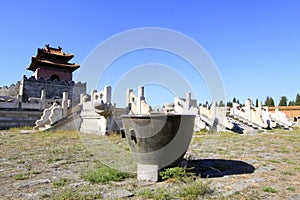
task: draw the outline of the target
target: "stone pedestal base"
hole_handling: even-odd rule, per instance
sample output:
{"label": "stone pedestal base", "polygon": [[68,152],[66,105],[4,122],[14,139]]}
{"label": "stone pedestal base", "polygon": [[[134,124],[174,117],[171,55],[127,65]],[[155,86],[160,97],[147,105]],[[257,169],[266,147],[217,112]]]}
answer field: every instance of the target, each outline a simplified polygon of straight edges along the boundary
{"label": "stone pedestal base", "polygon": [[158,165],[139,164],[138,164],[137,165],[137,179],[143,181],[148,181],[157,182],[159,177],[159,170]]}

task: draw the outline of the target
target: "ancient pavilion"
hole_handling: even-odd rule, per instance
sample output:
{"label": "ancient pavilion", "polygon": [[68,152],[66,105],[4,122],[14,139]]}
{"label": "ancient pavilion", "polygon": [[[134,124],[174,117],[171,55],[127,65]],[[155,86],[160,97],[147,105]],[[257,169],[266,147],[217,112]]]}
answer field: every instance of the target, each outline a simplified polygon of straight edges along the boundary
{"label": "ancient pavilion", "polygon": [[61,47],[55,48],[48,46],[50,45],[45,45],[45,47],[41,49],[42,48],[38,48],[37,53],[37,55],[31,59],[31,64],[26,68],[34,72],[34,76],[37,80],[38,79],[42,78],[46,80],[48,79],[53,80],[64,81],[64,80],[68,81],[72,81],[72,72],[78,69],[80,66],[79,64],[71,63],[68,62],[75,56],[72,54],[64,53]]}
{"label": "ancient pavilion", "polygon": [[81,66],[78,64],[68,62],[75,56],[72,54],[63,52],[62,48],[58,46],[58,48],[51,47],[46,44],[44,48],[38,48],[36,56],[32,57],[30,65],[27,68],[27,70],[34,71],[32,77],[28,78],[24,76],[21,82],[21,86],[18,93],[19,97],[21,97],[23,102],[27,102],[31,98],[39,98],[43,89],[46,93],[46,99],[62,99],[63,92],[67,92],[69,97],[72,101],[72,104],[75,105],[79,103],[80,99],[80,94],[86,93],[86,83],[80,83],[82,82],[75,83],[72,79],[73,75],[71,74]]}

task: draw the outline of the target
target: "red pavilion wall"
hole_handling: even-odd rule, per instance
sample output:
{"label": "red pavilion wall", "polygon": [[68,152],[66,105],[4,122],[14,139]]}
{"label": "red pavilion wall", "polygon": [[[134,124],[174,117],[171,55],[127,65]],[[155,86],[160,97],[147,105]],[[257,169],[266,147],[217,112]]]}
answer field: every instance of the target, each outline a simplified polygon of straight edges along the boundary
{"label": "red pavilion wall", "polygon": [[46,80],[51,78],[51,76],[56,76],[58,77],[60,81],[64,81],[64,80],[68,81],[72,81],[72,73],[70,72],[66,72],[53,70],[49,70],[41,68],[37,68],[39,69],[36,69],[35,76],[36,79],[41,78],[45,79]]}

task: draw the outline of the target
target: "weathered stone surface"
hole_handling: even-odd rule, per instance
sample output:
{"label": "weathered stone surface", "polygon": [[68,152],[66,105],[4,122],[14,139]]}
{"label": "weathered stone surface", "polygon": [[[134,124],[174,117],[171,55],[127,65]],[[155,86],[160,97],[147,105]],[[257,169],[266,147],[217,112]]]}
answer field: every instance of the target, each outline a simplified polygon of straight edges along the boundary
{"label": "weathered stone surface", "polygon": [[103,194],[103,199],[120,199],[128,197],[133,197],[131,196],[135,195],[127,190],[123,189],[119,189],[108,193]]}
{"label": "weathered stone surface", "polygon": [[27,188],[42,184],[47,184],[51,182],[49,179],[39,179],[41,180],[26,181],[25,181],[21,183],[17,183],[16,182],[15,187],[19,189],[22,188]]}
{"label": "weathered stone surface", "polygon": [[299,200],[300,198],[300,194],[296,194],[294,195],[289,197],[287,200]]}

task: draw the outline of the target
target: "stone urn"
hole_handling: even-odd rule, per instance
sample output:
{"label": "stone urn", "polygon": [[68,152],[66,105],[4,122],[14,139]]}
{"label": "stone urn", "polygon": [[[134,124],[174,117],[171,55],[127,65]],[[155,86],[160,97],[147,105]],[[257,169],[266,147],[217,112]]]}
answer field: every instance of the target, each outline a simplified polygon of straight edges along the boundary
{"label": "stone urn", "polygon": [[137,176],[139,180],[158,181],[158,173],[161,168],[178,164],[183,158],[190,144],[193,132],[195,115],[169,114],[138,114],[136,115],[122,115],[122,121],[125,132],[125,136],[128,142],[131,151],[134,158],[137,162]]}

